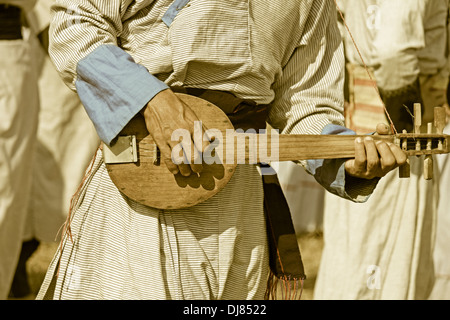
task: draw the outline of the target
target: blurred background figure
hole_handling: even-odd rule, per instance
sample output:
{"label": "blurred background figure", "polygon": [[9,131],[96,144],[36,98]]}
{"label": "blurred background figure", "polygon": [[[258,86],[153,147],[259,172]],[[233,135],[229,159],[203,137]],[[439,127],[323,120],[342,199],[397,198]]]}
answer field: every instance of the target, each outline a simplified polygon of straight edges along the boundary
{"label": "blurred background figure", "polygon": [[325,190],[315,179],[312,175],[306,173],[304,169],[296,163],[287,161],[288,162],[281,162],[271,163],[271,165],[277,172],[279,182],[288,203],[292,217],[292,221],[297,235],[312,233],[320,233],[323,229],[323,211]]}
{"label": "blurred background figure", "polygon": [[[27,104],[36,103],[40,110],[35,114],[37,129],[33,136],[34,141],[33,156],[24,156],[26,172],[30,191],[27,202],[23,195],[23,189],[19,201],[24,208],[26,217],[14,222],[17,233],[10,236],[9,242],[14,241],[14,247],[22,246],[18,260],[16,252],[10,263],[17,270],[12,272],[14,278],[9,281],[9,297],[22,298],[32,294],[28,281],[26,263],[40,243],[58,241],[58,233],[68,214],[71,199],[82,179],[85,170],[99,144],[99,139],[94,128],[76,94],[66,87],[56,71],[47,54],[48,40],[48,28],[50,21],[50,7],[53,0],[38,0],[22,19],[30,28],[30,62],[34,76],[30,84],[36,91],[34,97],[23,90],[18,92]],[[6,251],[13,251],[2,241],[0,245]],[[6,65],[4,70],[9,70],[12,66]],[[0,264],[4,265],[2,258]],[[27,110],[26,115],[30,116]]]}
{"label": "blurred background figure", "polygon": [[[436,300],[450,300],[450,228],[450,199],[448,196],[448,190],[450,190],[450,155],[446,154],[444,155],[439,155],[436,157],[436,161],[439,168],[440,175],[439,177],[441,194],[440,195],[438,209],[438,221],[436,231],[436,242],[434,252],[435,274],[435,283],[429,299]],[[450,108],[448,104],[450,100],[450,84],[447,90],[447,104],[445,105],[447,116],[447,125],[443,132],[450,135]],[[447,64],[449,71],[450,69],[450,57]],[[450,24],[449,26],[449,39],[450,37]],[[449,53],[450,51],[450,40],[449,42]]]}
{"label": "blurred background figure", "polygon": [[[433,253],[439,192],[439,174],[435,172],[433,180],[424,180],[423,175],[423,158],[410,157],[411,178],[399,179],[397,170],[390,173],[380,181],[374,193],[366,204],[358,204],[342,201],[330,194],[325,194],[324,221],[324,248],[314,294],[314,299],[425,299],[429,297],[434,281]],[[345,15],[346,22],[381,94],[382,101],[365,69],[348,31],[342,27],[348,63],[347,92],[348,105],[346,111],[347,126],[362,135],[370,132],[366,129],[381,121],[390,124],[383,111],[384,104],[398,132],[406,129],[411,133],[413,126],[413,103],[422,103],[424,125],[433,119],[433,107],[445,105],[446,99],[445,93],[448,83],[448,72],[446,68],[447,42],[448,1],[434,0],[341,0],[337,2]]]}
{"label": "blurred background figure", "polygon": [[23,16],[32,9],[35,1],[1,0],[0,5],[0,299],[7,299],[21,249],[22,240],[32,180],[32,166],[34,159],[39,107],[37,82],[38,76],[33,55],[33,49],[36,39],[30,29],[24,25]]}

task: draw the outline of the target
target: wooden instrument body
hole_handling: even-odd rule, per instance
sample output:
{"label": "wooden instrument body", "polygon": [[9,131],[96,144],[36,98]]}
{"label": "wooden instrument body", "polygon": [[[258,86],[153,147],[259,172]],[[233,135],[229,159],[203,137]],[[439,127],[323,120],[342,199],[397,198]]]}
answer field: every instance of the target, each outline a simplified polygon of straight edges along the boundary
{"label": "wooden instrument body", "polygon": [[[349,135],[304,135],[252,134],[236,132],[228,118],[220,108],[200,98],[184,94],[176,94],[191,107],[208,131],[213,129],[216,147],[212,153],[219,160],[209,164],[203,162],[203,171],[199,174],[191,174],[188,178],[179,174],[173,175],[159,158],[158,150],[154,141],[147,131],[143,117],[139,114],[125,127],[120,136],[133,138],[133,140],[126,140],[125,144],[136,144],[126,148],[126,152],[134,153],[129,160],[121,160],[114,150],[103,144],[103,149],[106,166],[111,179],[121,192],[131,199],[151,207],[162,209],[179,209],[193,206],[206,200],[218,193],[231,179],[238,163],[246,163],[255,164],[260,162],[320,159],[353,158],[355,154],[354,143],[355,138],[367,136]],[[430,133],[426,134],[403,133],[395,135],[372,135],[373,138],[387,141],[400,145],[408,156],[449,153],[449,139],[447,135]],[[111,155],[119,160],[110,160]]]}
{"label": "wooden instrument body", "polygon": [[[236,164],[231,163],[204,165],[201,174],[184,177],[179,173],[174,176],[158,158],[156,144],[147,131],[143,117],[138,115],[122,130],[121,135],[136,135],[138,162],[122,163],[114,163],[106,164],[109,175],[119,190],[130,198],[143,204],[160,209],[176,209],[193,206],[211,197],[221,190],[229,181],[235,172]],[[200,98],[184,94],[176,94],[191,107],[207,128],[233,129],[233,126],[226,115],[216,106]],[[103,146],[104,151],[107,146]]]}

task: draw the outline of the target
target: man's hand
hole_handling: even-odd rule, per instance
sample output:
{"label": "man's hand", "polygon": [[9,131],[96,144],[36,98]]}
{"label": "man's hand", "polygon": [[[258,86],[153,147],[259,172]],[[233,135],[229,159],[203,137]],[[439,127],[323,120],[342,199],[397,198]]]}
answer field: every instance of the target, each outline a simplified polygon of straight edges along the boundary
{"label": "man's hand", "polygon": [[[141,112],[145,119],[147,129],[151,135],[160,150],[162,159],[165,163],[168,169],[174,174],[180,173],[184,176],[188,176],[193,172],[198,173],[202,171],[202,164],[198,160],[202,153],[209,144],[209,142],[202,139],[201,143],[194,140],[194,121],[200,121],[191,108],[177,97],[172,90],[167,89],[158,93],[147,105]],[[172,160],[172,151],[176,145],[181,144],[183,148],[185,156],[190,154],[190,159],[185,159],[185,162],[177,165]],[[190,134],[190,141],[171,141],[172,133],[178,129],[187,130]],[[205,131],[202,126],[201,137],[204,137]]]}
{"label": "man's hand", "polygon": [[[363,139],[359,138],[355,139],[355,159],[350,159],[345,162],[345,169],[348,175],[355,177],[369,179],[377,177],[382,177],[395,168],[406,163],[407,157],[405,153],[399,147],[392,143],[381,141],[376,141],[370,136],[368,136]],[[376,130],[376,134],[389,134],[390,128],[384,124],[379,124]]]}

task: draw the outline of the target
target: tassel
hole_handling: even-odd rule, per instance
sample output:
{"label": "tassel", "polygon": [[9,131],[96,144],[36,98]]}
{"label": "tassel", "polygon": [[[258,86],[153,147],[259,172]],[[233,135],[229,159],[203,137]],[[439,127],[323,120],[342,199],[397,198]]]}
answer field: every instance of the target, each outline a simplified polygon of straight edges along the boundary
{"label": "tassel", "polygon": [[265,295],[265,300],[300,300],[303,292],[304,279],[300,278],[293,278],[286,276],[277,277],[271,270],[269,273]]}
{"label": "tassel", "polygon": [[[73,240],[71,228],[71,221],[73,217],[73,212],[78,201],[80,197],[82,188],[90,176],[92,171],[97,154],[103,149],[101,144],[97,149],[88,167],[85,171],[84,176],[76,191],[72,197],[70,203],[69,211],[66,220],[58,232],[57,237],[62,228],[61,237],[59,247],[59,255],[60,253],[59,260],[60,260],[62,256],[63,246],[66,236],[67,238],[68,236],[73,245]],[[59,275],[60,267],[60,263],[58,262],[57,272],[56,273],[56,277],[60,276]]]}
{"label": "tassel", "polygon": [[[270,175],[263,175],[264,199],[264,206],[266,218],[269,252],[269,260],[270,270],[265,297],[267,300],[280,298],[286,300],[300,299],[303,289],[303,282],[306,277],[296,235],[288,205],[281,188],[276,174]],[[260,164],[267,171],[273,169],[268,165]]]}

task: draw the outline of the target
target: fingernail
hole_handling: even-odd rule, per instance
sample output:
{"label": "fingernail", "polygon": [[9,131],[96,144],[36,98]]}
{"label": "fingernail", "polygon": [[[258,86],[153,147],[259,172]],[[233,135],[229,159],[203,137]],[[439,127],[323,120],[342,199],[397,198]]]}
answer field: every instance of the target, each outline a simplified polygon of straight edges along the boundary
{"label": "fingernail", "polygon": [[362,143],[363,141],[361,137],[357,137],[359,138],[356,138],[356,142],[358,143]]}
{"label": "fingernail", "polygon": [[371,137],[365,137],[365,140],[367,141],[371,141],[374,139]]}

